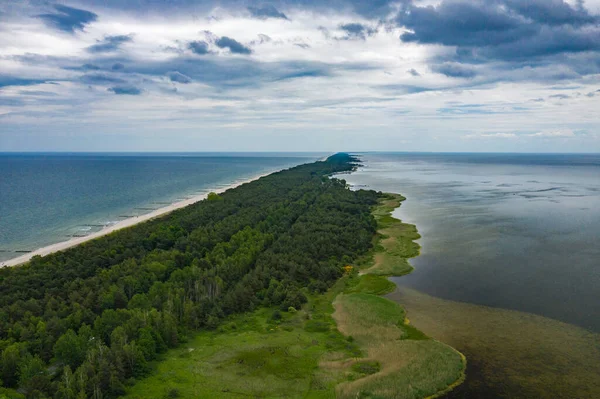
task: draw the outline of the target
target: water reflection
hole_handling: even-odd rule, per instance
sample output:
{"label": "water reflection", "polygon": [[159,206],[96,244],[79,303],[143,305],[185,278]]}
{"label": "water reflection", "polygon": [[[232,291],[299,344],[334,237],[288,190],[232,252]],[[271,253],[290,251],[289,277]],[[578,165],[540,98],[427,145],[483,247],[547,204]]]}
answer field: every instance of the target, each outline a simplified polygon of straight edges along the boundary
{"label": "water reflection", "polygon": [[416,270],[411,274],[395,281],[438,297],[535,313],[600,331],[600,155],[409,154],[363,154],[364,167],[344,177],[350,184],[369,187],[377,190],[403,193],[408,199],[395,215],[405,221],[415,223],[422,235],[422,255],[411,262]]}

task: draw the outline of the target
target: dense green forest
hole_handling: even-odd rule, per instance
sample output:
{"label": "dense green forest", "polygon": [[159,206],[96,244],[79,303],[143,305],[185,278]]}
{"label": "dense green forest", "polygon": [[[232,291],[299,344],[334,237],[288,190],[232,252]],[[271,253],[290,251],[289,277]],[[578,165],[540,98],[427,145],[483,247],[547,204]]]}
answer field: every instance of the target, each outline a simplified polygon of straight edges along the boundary
{"label": "dense green forest", "polygon": [[25,266],[0,269],[0,377],[4,390],[0,392],[12,397],[77,399],[82,398],[114,398],[126,392],[124,387],[152,371],[149,362],[159,354],[178,345],[195,331],[214,328],[228,315],[249,311],[261,306],[278,306],[284,311],[302,306],[308,293],[326,291],[343,273],[342,267],[370,249],[377,224],[369,211],[379,196],[373,191],[350,191],[343,180],[329,178],[330,174],[351,170],[357,160],[346,154],[337,154],[324,161],[299,166],[267,176],[166,215],[56,254],[34,258]]}

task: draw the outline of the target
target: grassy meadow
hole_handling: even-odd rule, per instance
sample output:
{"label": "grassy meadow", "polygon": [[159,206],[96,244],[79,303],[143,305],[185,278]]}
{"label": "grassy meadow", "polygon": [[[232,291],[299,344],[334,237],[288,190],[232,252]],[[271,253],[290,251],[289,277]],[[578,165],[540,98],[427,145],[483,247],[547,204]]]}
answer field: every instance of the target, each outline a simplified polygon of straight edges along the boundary
{"label": "grassy meadow", "polygon": [[276,309],[263,309],[230,318],[216,330],[201,332],[179,349],[169,351],[157,364],[153,375],[139,382],[130,389],[126,398],[134,399],[169,398],[229,398],[240,397],[263,398],[335,398],[334,386],[355,372],[351,370],[350,364],[345,368],[319,368],[320,363],[351,359],[362,355],[358,346],[338,331],[331,316],[333,309],[330,302],[343,286],[345,281],[341,280],[326,294],[310,298],[310,302],[303,309],[296,312],[282,312]]}
{"label": "grassy meadow", "polygon": [[416,228],[391,217],[391,211],[400,205],[403,197],[389,194],[373,211],[379,227],[373,251],[354,265],[347,267],[347,273],[326,294],[309,296],[309,303],[298,311],[286,312],[265,308],[230,318],[215,330],[201,332],[179,348],[170,351],[156,362],[153,374],[130,387],[125,397],[130,399],[175,398],[236,398],[240,397],[263,398],[419,398],[433,397],[463,380],[465,365],[465,358],[454,349],[427,336],[410,324],[403,307],[381,296],[393,291],[396,286],[384,276],[407,274],[412,270],[406,259],[419,254],[419,247],[413,240],[419,237]]}

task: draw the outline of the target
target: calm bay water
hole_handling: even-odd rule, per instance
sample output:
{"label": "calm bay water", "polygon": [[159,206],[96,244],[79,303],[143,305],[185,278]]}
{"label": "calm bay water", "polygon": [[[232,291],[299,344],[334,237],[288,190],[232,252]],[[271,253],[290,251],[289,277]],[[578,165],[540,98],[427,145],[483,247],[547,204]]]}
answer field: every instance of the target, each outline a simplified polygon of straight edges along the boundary
{"label": "calm bay water", "polygon": [[158,208],[188,196],[200,194],[264,173],[270,172],[313,161],[324,154],[256,154],[20,154],[6,154],[0,154],[0,261],[19,256],[15,251],[30,250],[54,243],[67,240],[69,236],[85,234],[122,219],[119,217],[143,214],[151,208]]}
{"label": "calm bay water", "polygon": [[516,154],[437,154],[399,153],[395,154],[362,154],[364,167],[344,178],[352,185],[384,191],[401,193],[408,198],[394,216],[416,225],[423,237],[420,241],[422,254],[410,262],[416,267],[412,274],[399,278],[395,282],[441,298],[530,312],[584,327],[600,332],[600,155]]}

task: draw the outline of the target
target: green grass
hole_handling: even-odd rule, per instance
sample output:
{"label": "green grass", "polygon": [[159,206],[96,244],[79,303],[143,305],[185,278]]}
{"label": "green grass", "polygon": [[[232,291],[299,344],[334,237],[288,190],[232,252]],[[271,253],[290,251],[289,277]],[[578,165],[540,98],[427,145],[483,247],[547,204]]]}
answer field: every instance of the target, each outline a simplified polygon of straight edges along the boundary
{"label": "green grass", "polygon": [[[336,387],[336,398],[423,398],[437,395],[464,380],[465,360],[461,354],[449,346],[431,339],[409,323],[404,309],[396,303],[380,296],[393,291],[395,285],[384,277],[403,275],[413,271],[407,259],[419,255],[419,246],[413,240],[420,238],[415,226],[403,223],[391,216],[392,210],[399,206],[404,197],[396,195],[387,195],[373,211],[378,224],[378,234],[374,252],[368,255],[369,259],[359,262],[360,274],[349,278],[345,290],[336,297],[334,317],[341,331],[354,339],[365,353],[366,360],[355,362],[351,369],[356,373]],[[369,373],[361,373],[356,370],[369,369]],[[377,369],[367,366],[377,364]]]}
{"label": "green grass", "polygon": [[366,262],[365,266],[361,267],[363,273],[385,276],[400,276],[411,273],[413,269],[409,263],[408,259],[419,255],[420,247],[414,240],[421,238],[415,225],[403,223],[399,220],[393,217],[391,213],[405,198],[396,194],[388,194],[374,210],[373,213],[378,224],[378,235],[374,253],[370,262]]}
{"label": "green grass", "polygon": [[293,313],[280,312],[281,318],[273,317],[275,309],[262,309],[231,318],[214,331],[199,332],[184,346],[170,351],[156,362],[154,372],[128,389],[127,399],[140,399],[167,398],[170,391],[177,392],[180,397],[235,398],[239,397],[266,398],[334,398],[336,385],[352,376],[351,363],[343,367],[326,367],[331,363],[350,360],[363,355],[355,342],[339,332],[331,315],[333,311],[332,301],[345,287],[348,276],[339,280],[326,294],[310,297],[309,302],[302,310]]}
{"label": "green grass", "polygon": [[384,295],[395,290],[396,285],[383,276],[371,274],[366,274],[356,278],[349,279],[348,285],[345,291],[347,293],[363,293],[377,295]]}
{"label": "green grass", "polygon": [[[336,383],[346,378],[341,371],[319,370],[319,363],[326,354],[332,359],[349,358],[359,353],[356,346],[339,333],[326,316],[302,311],[291,314],[284,312],[282,320],[278,323],[271,321],[272,309],[263,309],[233,318],[216,331],[199,333],[184,346],[178,349],[172,350],[157,363],[155,372],[129,389],[126,398],[166,398],[169,390],[176,389],[181,397],[229,398],[242,396],[266,398],[297,398],[302,397],[333,398]],[[307,317],[317,317],[319,320],[306,320]],[[319,328],[307,328],[319,324]]]}

